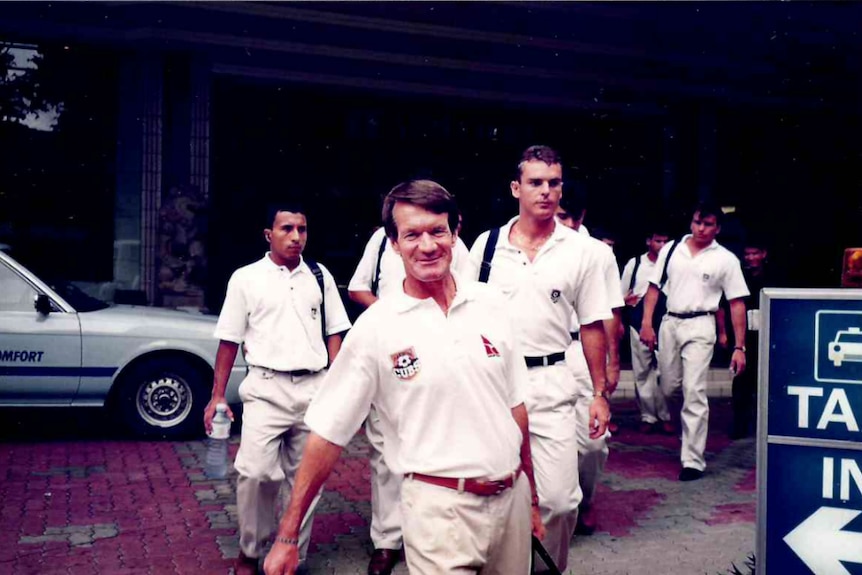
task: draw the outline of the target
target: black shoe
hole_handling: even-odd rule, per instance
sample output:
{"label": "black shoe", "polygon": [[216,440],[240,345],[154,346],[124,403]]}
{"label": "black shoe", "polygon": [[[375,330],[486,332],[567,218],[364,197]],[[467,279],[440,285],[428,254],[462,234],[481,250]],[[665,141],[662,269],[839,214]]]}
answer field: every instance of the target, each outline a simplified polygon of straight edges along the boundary
{"label": "black shoe", "polygon": [[375,549],[372,553],[367,572],[368,575],[390,575],[395,565],[400,561],[401,555],[401,550],[395,549]]}
{"label": "black shoe", "polygon": [[259,572],[259,559],[257,558],[246,556],[241,550],[235,564],[235,575],[257,575]]}
{"label": "black shoe", "polygon": [[694,468],[684,467],[681,471],[678,479],[683,482],[699,480],[703,477],[703,471]]}

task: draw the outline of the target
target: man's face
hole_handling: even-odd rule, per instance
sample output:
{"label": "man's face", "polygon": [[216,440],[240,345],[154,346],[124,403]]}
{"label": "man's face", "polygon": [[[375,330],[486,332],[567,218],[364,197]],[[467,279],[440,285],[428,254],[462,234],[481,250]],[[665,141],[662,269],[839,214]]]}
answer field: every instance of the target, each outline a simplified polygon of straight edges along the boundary
{"label": "man's face", "polygon": [[522,212],[540,220],[544,220],[554,217],[562,194],[562,168],[560,164],[549,165],[539,159],[525,163],[519,180],[511,182],[510,187],[513,196],[519,200],[519,205]]}
{"label": "man's face", "polygon": [[555,215],[558,221],[563,225],[578,232],[581,224],[581,219],[576,219],[572,214],[561,207],[558,206],[556,210]]}
{"label": "man's face", "polygon": [[407,276],[421,282],[430,282],[439,281],[447,277],[449,273],[456,236],[450,232],[447,214],[436,214],[419,206],[398,201],[393,208],[393,216],[398,234],[393,246],[395,250],[402,258]]}
{"label": "man's face", "polygon": [[704,247],[711,244],[720,231],[720,226],[718,226],[716,216],[713,215],[701,216],[700,212],[696,212],[693,217],[690,228],[694,241],[699,245]]}
{"label": "man's face", "polygon": [[298,261],[301,254],[307,244],[307,223],[305,215],[298,213],[280,211],[276,214],[271,228],[264,230],[266,240],[270,245],[271,257],[276,264],[285,265]]}
{"label": "man's face", "polygon": [[646,243],[648,250],[648,252],[654,256],[657,256],[660,251],[665,244],[669,241],[669,237],[665,235],[653,234],[647,239]]}
{"label": "man's face", "polygon": [[762,268],[767,255],[767,251],[763,249],[754,247],[744,247],[744,260],[746,268],[752,270],[758,270]]}

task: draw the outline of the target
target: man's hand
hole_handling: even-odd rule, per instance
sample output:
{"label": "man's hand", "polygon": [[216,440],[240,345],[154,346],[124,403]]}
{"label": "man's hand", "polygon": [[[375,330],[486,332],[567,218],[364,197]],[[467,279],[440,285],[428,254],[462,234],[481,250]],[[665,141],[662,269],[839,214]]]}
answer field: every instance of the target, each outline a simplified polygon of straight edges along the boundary
{"label": "man's hand", "polygon": [[531,506],[531,514],[532,532],[539,540],[543,540],[545,535],[546,531],[544,524],[542,523],[540,510],[537,504],[536,505]]}
{"label": "man's hand", "polygon": [[611,416],[608,401],[602,397],[594,397],[589,409],[590,435],[590,439],[597,439],[601,437],[605,434]]}
{"label": "man's hand", "polygon": [[228,405],[226,413],[232,422],[234,421],[234,416],[230,407],[227,403],[225,397],[222,396],[218,397],[213,397],[204,409],[204,425],[207,435],[212,434],[212,421],[216,412],[216,406],[220,403]]}
{"label": "man's hand", "polygon": [[640,302],[641,298],[640,296],[636,295],[630,290],[624,297],[624,301],[625,305],[630,307],[634,307]]}
{"label": "man's hand", "polygon": [[639,334],[641,342],[645,345],[652,351],[655,349],[656,341],[656,335],[652,325],[646,324],[641,327]]}
{"label": "man's hand", "polygon": [[727,333],[718,333],[717,338],[717,344],[723,349],[727,349],[728,345],[728,338]]}
{"label": "man's hand", "polygon": [[297,545],[292,545],[276,542],[267,555],[264,562],[264,571],[266,575],[290,575],[296,572],[299,562],[299,550]]}
{"label": "man's hand", "polygon": [[738,376],[745,370],[746,366],[746,360],[745,353],[740,349],[735,349],[731,357],[730,369],[734,376]]}

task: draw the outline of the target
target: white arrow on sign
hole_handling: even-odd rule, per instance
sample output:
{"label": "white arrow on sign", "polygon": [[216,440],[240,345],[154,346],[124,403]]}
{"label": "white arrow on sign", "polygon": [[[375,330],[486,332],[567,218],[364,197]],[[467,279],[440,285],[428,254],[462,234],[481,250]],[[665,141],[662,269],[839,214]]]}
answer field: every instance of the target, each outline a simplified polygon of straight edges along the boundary
{"label": "white arrow on sign", "polygon": [[822,506],[787,535],[783,539],[815,575],[850,575],[849,571],[839,561],[862,563],[862,533],[842,531],[845,526],[859,515],[862,511],[857,510]]}

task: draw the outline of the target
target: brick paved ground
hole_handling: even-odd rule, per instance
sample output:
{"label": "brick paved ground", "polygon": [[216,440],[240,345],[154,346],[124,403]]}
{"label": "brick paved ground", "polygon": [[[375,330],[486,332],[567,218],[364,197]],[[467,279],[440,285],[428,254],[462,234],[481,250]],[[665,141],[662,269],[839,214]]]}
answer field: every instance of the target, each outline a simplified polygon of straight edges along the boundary
{"label": "brick paved ground", "polygon": [[[0,573],[27,574],[228,574],[237,551],[234,480],[208,481],[201,475],[204,442],[142,442],[96,436],[67,440],[68,432],[42,437],[38,432],[22,438],[6,428],[0,454]],[[755,440],[729,441],[726,434],[729,408],[727,399],[713,399],[707,474],[701,482],[678,483],[678,439],[671,437],[637,434],[633,402],[615,403],[615,419],[624,425],[614,442],[596,503],[602,507],[597,534],[576,539],[571,546],[571,572],[587,574],[664,573],[672,574],[727,573],[733,563],[741,567],[755,545]],[[371,547],[368,532],[370,490],[366,439],[360,434],[349,446],[328,483],[315,523],[309,561],[311,573],[364,574]],[[395,572],[406,574],[402,563]]]}

